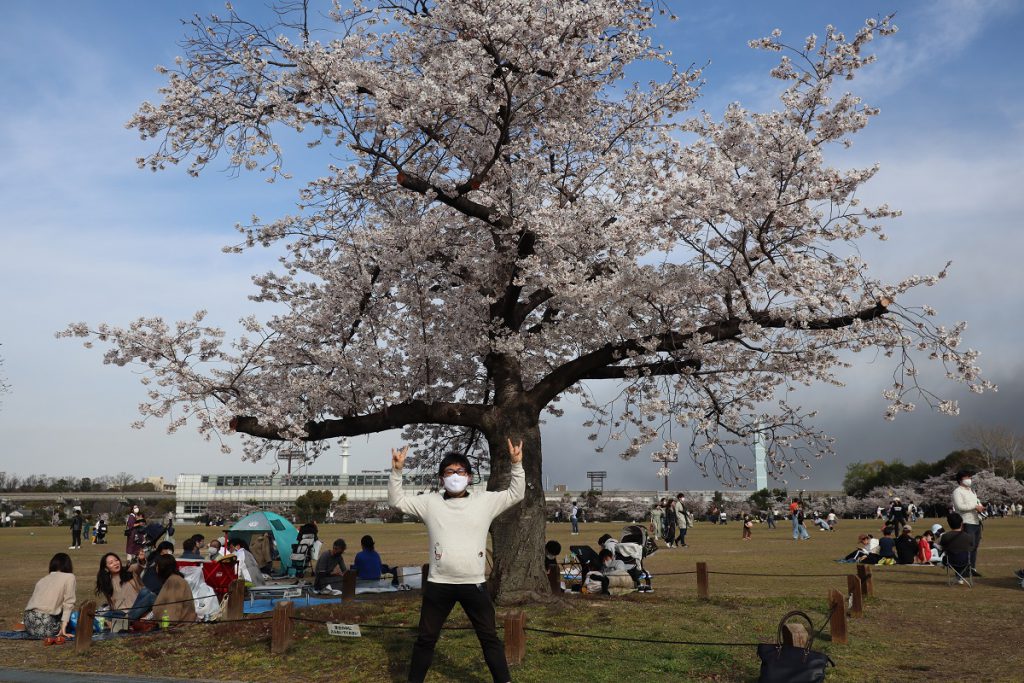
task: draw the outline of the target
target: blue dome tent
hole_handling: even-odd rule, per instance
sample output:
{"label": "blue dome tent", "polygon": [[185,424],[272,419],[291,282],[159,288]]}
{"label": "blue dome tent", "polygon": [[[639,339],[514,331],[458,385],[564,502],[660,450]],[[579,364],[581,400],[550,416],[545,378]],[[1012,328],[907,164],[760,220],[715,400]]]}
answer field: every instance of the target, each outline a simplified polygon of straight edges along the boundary
{"label": "blue dome tent", "polygon": [[298,539],[297,529],[285,518],[275,513],[267,511],[251,512],[229,528],[229,538],[240,537],[250,544],[253,534],[269,532],[273,539],[280,562],[281,574],[288,574],[291,568],[291,549]]}

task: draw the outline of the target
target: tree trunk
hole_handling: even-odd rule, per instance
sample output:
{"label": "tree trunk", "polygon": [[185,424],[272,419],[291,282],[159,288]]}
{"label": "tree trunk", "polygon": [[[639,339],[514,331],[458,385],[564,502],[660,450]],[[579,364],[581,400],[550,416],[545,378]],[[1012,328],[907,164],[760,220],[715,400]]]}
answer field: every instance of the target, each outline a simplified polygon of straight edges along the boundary
{"label": "tree trunk", "polygon": [[509,485],[511,463],[509,458],[507,440],[511,439],[515,443],[522,441],[526,487],[524,500],[494,520],[491,530],[494,563],[489,580],[492,593],[500,604],[513,604],[549,600],[551,595],[547,578],[543,568],[546,517],[542,475],[541,437],[538,417],[521,409],[512,413],[504,412],[497,416],[487,433],[490,455],[491,473],[488,485],[488,490],[505,490]]}

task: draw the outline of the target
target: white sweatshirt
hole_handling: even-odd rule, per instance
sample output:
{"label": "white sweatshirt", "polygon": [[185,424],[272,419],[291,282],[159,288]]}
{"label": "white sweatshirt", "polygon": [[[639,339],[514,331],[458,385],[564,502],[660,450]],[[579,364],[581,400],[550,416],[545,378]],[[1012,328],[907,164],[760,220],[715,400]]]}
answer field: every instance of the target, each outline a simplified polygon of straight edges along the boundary
{"label": "white sweatshirt", "polygon": [[391,471],[388,485],[389,503],[404,513],[417,516],[425,523],[428,532],[430,551],[428,580],[437,583],[460,584],[480,584],[486,581],[486,539],[492,520],[506,510],[523,500],[525,493],[525,475],[521,462],[511,465],[511,483],[505,491],[473,491],[462,497],[444,499],[443,493],[405,496],[401,472]]}
{"label": "white sweatshirt", "polygon": [[953,492],[952,498],[954,510],[961,515],[965,524],[970,524],[975,525],[980,524],[980,520],[976,508],[979,503],[978,497],[971,488],[960,485],[957,485]]}

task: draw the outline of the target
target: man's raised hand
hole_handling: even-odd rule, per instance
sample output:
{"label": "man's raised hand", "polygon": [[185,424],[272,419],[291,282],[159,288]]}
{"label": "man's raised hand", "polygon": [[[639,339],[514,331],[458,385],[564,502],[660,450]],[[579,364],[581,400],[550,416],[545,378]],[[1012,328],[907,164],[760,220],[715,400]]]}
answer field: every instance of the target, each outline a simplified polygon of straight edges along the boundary
{"label": "man's raised hand", "polygon": [[509,437],[508,441],[508,445],[511,462],[514,464],[522,462],[523,452],[523,445],[521,440],[516,446]]}
{"label": "man's raised hand", "polygon": [[392,468],[396,471],[400,471],[404,468],[404,464],[407,456],[409,447],[406,445],[399,449],[392,448],[391,452],[392,454]]}

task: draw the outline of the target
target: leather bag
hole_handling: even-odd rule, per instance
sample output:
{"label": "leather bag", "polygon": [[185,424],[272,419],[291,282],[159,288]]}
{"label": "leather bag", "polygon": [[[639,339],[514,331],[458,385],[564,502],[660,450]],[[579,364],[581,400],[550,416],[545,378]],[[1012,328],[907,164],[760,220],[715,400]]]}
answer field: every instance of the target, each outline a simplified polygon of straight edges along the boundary
{"label": "leather bag", "polygon": [[[811,619],[803,611],[791,611],[780,619],[775,644],[759,644],[756,651],[761,661],[761,667],[758,683],[819,683],[825,679],[827,665],[836,666],[826,654],[811,649],[815,635]],[[808,624],[808,641],[806,647],[796,647],[783,644],[783,629],[788,620],[795,617],[802,618]]]}

